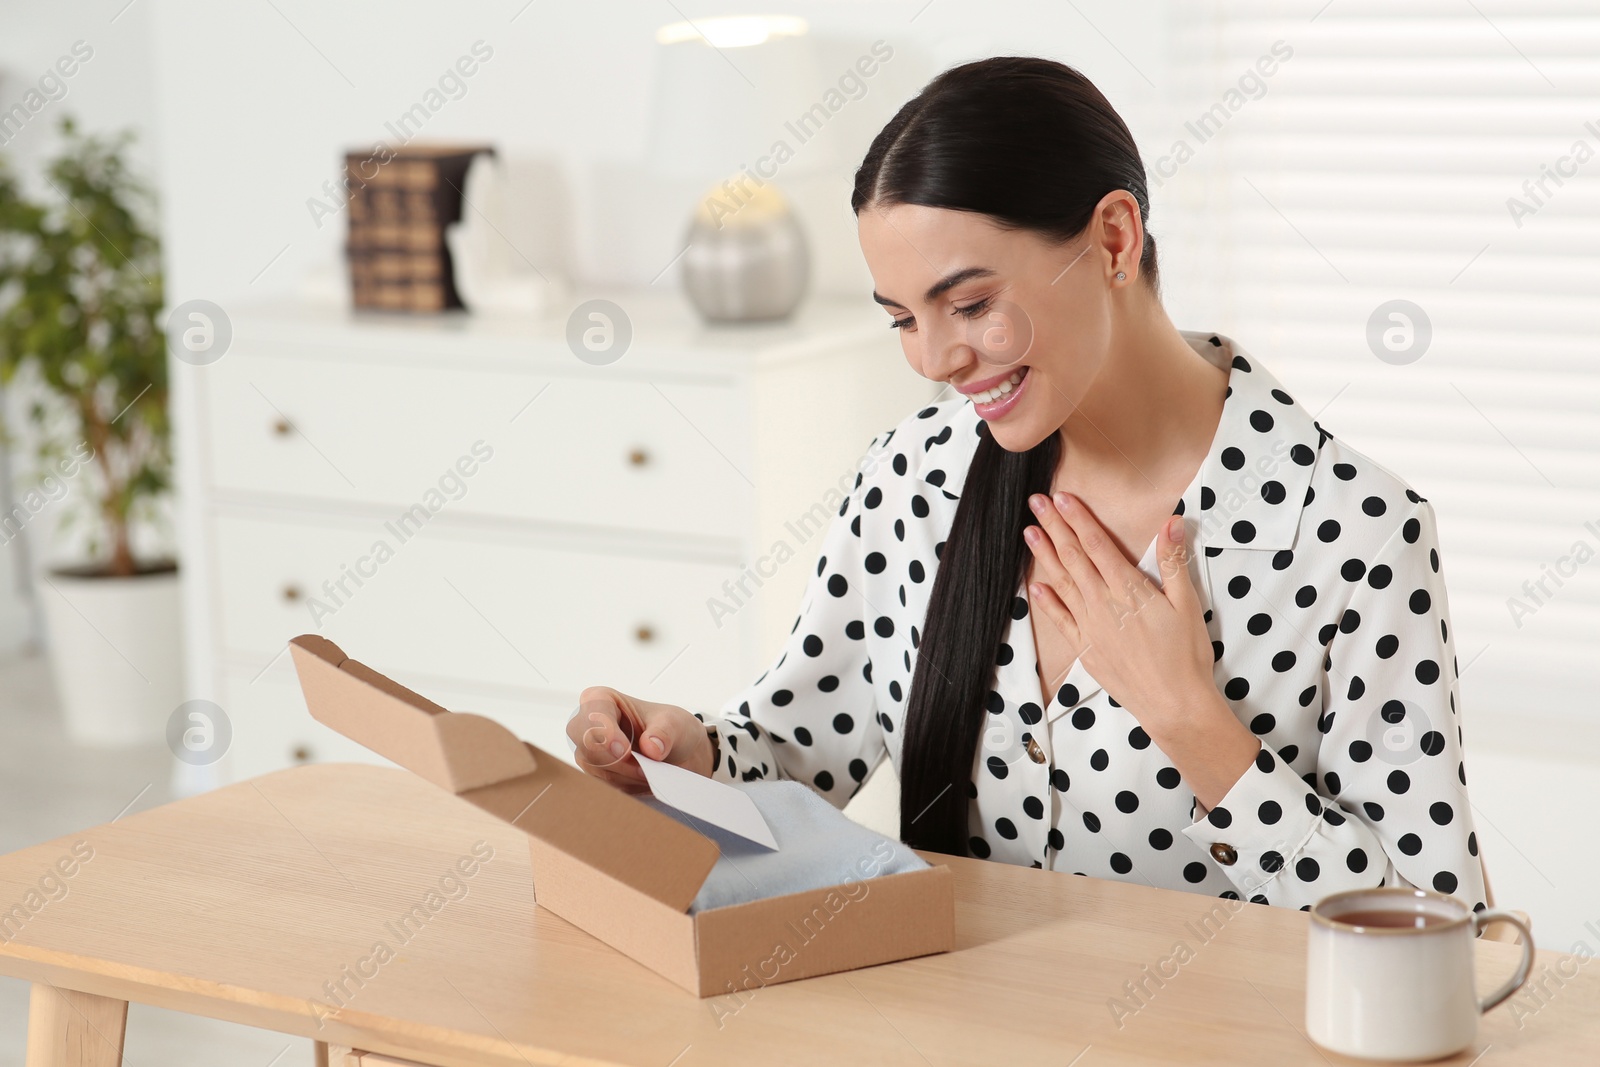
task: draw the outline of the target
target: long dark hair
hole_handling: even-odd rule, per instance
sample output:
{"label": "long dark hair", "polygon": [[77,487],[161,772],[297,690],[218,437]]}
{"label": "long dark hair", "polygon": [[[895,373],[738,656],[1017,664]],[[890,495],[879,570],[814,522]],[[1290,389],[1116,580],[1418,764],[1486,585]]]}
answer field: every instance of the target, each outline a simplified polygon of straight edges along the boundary
{"label": "long dark hair", "polygon": [[[852,206],[908,204],[968,211],[1063,242],[1082,233],[1103,195],[1122,188],[1134,194],[1144,223],[1149,209],[1145,169],[1127,126],[1091,82],[1071,67],[1040,58],[1000,57],[964,64],[941,73],[899,111],[876,137],[855,176]],[[1026,452],[1007,452],[982,425],[950,533],[942,547],[907,705],[901,765],[901,839],[915,847],[955,855],[967,854],[969,785],[1003,630],[1028,562],[1021,531],[1034,520],[1026,504],[1030,494],[1048,492],[1059,456],[1061,437],[1055,432]],[[1154,287],[1157,278],[1156,245],[1146,228],[1139,266],[1143,280]]]}

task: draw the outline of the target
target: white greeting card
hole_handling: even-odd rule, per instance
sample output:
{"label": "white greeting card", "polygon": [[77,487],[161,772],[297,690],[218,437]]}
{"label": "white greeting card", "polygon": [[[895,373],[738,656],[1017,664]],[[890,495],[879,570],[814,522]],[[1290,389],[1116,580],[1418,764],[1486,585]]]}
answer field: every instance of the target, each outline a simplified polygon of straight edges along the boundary
{"label": "white greeting card", "polygon": [[775,851],[778,845],[770,829],[753,800],[743,791],[681,767],[651,759],[635,751],[635,757],[655,797],[671,807]]}

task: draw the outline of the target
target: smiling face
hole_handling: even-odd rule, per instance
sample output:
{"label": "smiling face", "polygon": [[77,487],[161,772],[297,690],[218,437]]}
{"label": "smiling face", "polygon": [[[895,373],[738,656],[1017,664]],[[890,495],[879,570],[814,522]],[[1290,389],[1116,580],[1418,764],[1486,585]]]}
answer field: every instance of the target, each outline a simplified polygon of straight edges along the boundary
{"label": "smiling face", "polygon": [[[945,382],[972,398],[977,413],[987,421],[998,444],[1010,451],[1028,450],[1064,425],[1106,366],[1114,332],[1115,294],[1137,280],[1137,249],[1142,238],[1136,203],[1128,193],[1108,193],[1083,233],[1063,244],[1029,230],[1009,229],[978,213],[914,205],[865,205],[858,215],[858,235],[874,284],[874,296],[898,327],[903,351],[912,368],[932,381]],[[1118,269],[1128,274],[1123,282],[1113,280]]]}

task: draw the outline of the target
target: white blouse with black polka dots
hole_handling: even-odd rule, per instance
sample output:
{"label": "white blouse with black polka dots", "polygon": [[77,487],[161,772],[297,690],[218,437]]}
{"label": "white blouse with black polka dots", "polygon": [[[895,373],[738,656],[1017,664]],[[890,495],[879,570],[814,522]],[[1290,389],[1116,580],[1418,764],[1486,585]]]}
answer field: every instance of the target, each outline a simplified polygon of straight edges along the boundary
{"label": "white blouse with black polka dots", "polygon": [[[1172,764],[1127,711],[1076,661],[1054,694],[1041,693],[1024,585],[1019,586],[984,709],[985,720],[969,783],[970,853],[993,860],[1301,908],[1336,890],[1383,885],[1431,887],[1483,908],[1484,882],[1465,784],[1455,657],[1432,506],[1401,479],[1326,432],[1262,366],[1221,335],[1184,332],[1192,348],[1229,372],[1228,397],[1209,453],[1174,510],[1186,519],[1193,577],[1213,644],[1215,682],[1234,712],[1263,742],[1258,758],[1213,810],[1205,813]],[[772,667],[707,721],[720,738],[716,778],[739,781],[775,776],[803,781],[841,807],[885,755],[899,767],[903,717],[930,591],[982,421],[964,397],[928,406],[872,441],[850,496],[840,498],[791,634]],[[1159,584],[1154,541],[1139,567]]]}

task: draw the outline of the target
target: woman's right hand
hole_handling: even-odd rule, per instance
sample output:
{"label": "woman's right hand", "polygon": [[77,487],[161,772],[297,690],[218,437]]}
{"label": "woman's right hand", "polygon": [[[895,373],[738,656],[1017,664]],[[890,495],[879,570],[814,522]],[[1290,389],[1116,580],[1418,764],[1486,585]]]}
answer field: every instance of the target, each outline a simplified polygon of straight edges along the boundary
{"label": "woman's right hand", "polygon": [[709,777],[712,771],[713,750],[704,723],[682,707],[635,699],[608,687],[587,687],[580,695],[579,708],[567,725],[567,733],[574,744],[577,766],[586,773],[632,794],[649,791],[643,773],[633,755],[636,750],[651,758],[679,766]]}

